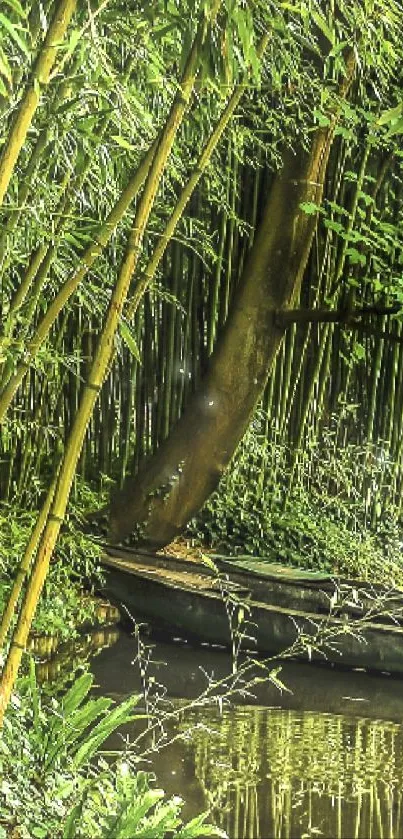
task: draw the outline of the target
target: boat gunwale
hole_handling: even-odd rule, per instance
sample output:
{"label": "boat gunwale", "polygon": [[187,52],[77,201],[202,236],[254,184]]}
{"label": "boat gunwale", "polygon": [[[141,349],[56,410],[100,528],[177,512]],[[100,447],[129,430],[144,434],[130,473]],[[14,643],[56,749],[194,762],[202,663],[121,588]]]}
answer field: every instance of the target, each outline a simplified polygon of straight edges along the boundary
{"label": "boat gunwale", "polygon": [[[357,578],[349,578],[335,574],[324,574],[323,579],[296,578],[280,572],[260,572],[254,569],[241,567],[237,564],[232,564],[231,558],[217,557],[212,556],[211,560],[217,566],[217,570],[244,576],[251,576],[263,582],[268,581],[275,583],[280,583],[298,588],[308,588],[324,592],[336,588],[348,587],[352,589],[363,589],[373,592],[380,592],[384,595],[393,596],[403,599],[403,589],[395,586],[387,587],[380,583],[368,581]],[[134,561],[142,559],[146,562],[168,568],[174,564],[183,569],[187,564],[209,576],[214,576],[214,570],[207,564],[200,561],[168,554],[162,554],[123,546],[104,543],[103,546],[106,556],[112,556],[121,553],[127,556],[127,562],[132,557]],[[238,562],[238,557],[233,557],[234,563]],[[290,566],[290,570],[299,571]]]}
{"label": "boat gunwale", "polygon": [[[403,637],[403,627],[395,624],[374,623],[361,618],[346,618],[323,614],[303,611],[269,604],[256,600],[246,599],[240,602],[240,606],[246,606],[251,609],[260,609],[272,614],[276,613],[283,617],[287,617],[293,620],[304,619],[314,624],[322,625],[326,624],[341,628],[352,627],[361,620],[360,632],[374,631]],[[149,583],[187,594],[193,597],[197,596],[206,599],[217,601],[224,604],[224,600],[221,593],[211,589],[205,590],[190,586],[185,581],[181,584],[167,578],[158,577],[147,574],[147,570],[136,568],[135,564],[121,558],[105,555],[101,561],[103,566],[108,567],[112,570],[119,571],[145,580]],[[353,635],[352,631],[344,633]],[[140,562],[140,554],[137,558]],[[361,639],[365,642],[365,638]]]}

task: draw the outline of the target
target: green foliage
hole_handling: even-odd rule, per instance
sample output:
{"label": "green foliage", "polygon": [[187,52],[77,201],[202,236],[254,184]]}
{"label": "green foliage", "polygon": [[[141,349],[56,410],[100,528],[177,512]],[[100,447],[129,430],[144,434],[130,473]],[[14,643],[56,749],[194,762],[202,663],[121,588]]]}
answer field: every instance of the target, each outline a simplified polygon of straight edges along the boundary
{"label": "green foliage", "polygon": [[[81,481],[77,481],[75,494],[71,506],[69,517],[60,539],[53,563],[45,583],[43,594],[33,622],[33,631],[42,635],[55,635],[64,640],[76,637],[79,626],[96,622],[96,603],[93,599],[83,596],[83,588],[90,584],[94,585],[102,578],[99,566],[100,546],[91,538],[83,533],[83,523],[86,513],[94,510],[103,499],[102,493],[97,495]],[[35,524],[37,514],[36,510],[18,508],[15,503],[11,505],[3,503],[0,508],[0,613],[4,609],[14,576]]]}
{"label": "green foliage", "polygon": [[[368,510],[371,506],[371,497],[381,482],[385,490],[393,475],[392,463],[374,447],[361,448],[353,444],[338,450],[334,436],[329,431],[320,444],[316,442],[299,454],[298,475],[293,471],[291,452],[283,445],[268,442],[264,432],[266,418],[260,412],[248,431],[218,489],[207,502],[199,515],[189,526],[187,535],[228,554],[249,554],[309,569],[329,571],[367,579],[399,584],[403,583],[403,564],[401,558],[401,538],[395,511],[386,507],[379,509],[379,518],[376,527],[371,529]],[[360,488],[363,480],[367,483],[367,497],[363,499]]]}
{"label": "green foliage", "polygon": [[[258,215],[263,170],[277,169],[285,142],[291,146],[308,145],[312,131],[328,124],[332,108],[341,109],[337,137],[346,165],[341,167],[342,195],[331,192],[320,212],[316,274],[304,292],[312,303],[311,286],[316,284],[325,300],[335,280],[369,293],[403,299],[399,135],[401,124],[401,4],[390,0],[285,3],[274,0],[225,0],[211,29],[212,2],[203,0],[156,0],[153,4],[112,0],[97,7],[80,2],[48,89],[41,91],[41,101],[16,166],[1,214],[0,255],[3,324],[0,390],[27,353],[38,323],[65,280],[80,263],[83,249],[97,239],[98,229],[165,121],[195,34],[202,24],[204,38],[196,93],[178,135],[148,227],[134,283],[139,279],[182,187],[194,169],[201,148],[221,113],[231,87],[251,68],[251,82],[233,124],[177,230],[177,238],[134,325],[122,320],[118,360],[102,393],[85,446],[81,471],[100,486],[103,471],[120,479],[132,463],[159,443],[180,413],[206,359],[206,337],[212,347],[225,319]],[[270,555],[291,562],[390,579],[400,571],[392,563],[401,548],[392,513],[373,534],[368,527],[368,491],[374,511],[390,476],[386,468],[369,466],[368,451],[376,460],[378,450],[348,447],[342,452],[327,438],[300,451],[297,473],[283,436],[270,445],[259,423],[248,435],[218,493],[208,503],[193,531],[224,549]],[[209,835],[201,821],[181,827],[178,801],[166,802],[126,757],[115,769],[93,756],[102,739],[130,713],[128,706],[112,710],[107,700],[88,700],[89,681],[84,676],[63,700],[43,708],[31,677],[11,710],[1,751],[5,780],[2,788],[9,829],[17,812],[26,836],[112,836]],[[1,608],[34,523],[39,494],[52,474],[68,434],[125,246],[132,215],[130,210],[74,298],[69,301],[20,388],[15,409],[1,429],[1,513],[0,530]],[[79,597],[82,581],[96,574],[98,547],[81,534],[82,519],[102,502],[80,481],[33,628],[70,637],[77,622],[92,616]],[[0,14],[0,147],[5,142],[46,27],[51,4],[32,2],[28,15],[19,0],[6,0]],[[365,137],[371,152],[371,170],[377,177],[380,161],[392,154],[393,176],[377,204],[375,175],[365,176],[354,212],[355,191]],[[338,88],[346,73],[346,47],[352,47],[358,63],[352,102],[338,102]],[[22,289],[41,247],[46,255],[15,307],[15,292]],[[372,344],[360,339],[352,354],[362,364],[371,357]],[[271,36],[263,61],[257,59],[256,47],[263,33]],[[300,209],[312,215],[319,209],[311,201]]]}
{"label": "green foliage", "polygon": [[[331,109],[340,109],[339,143],[346,156],[344,195],[337,202],[332,192],[320,214],[320,236],[329,232],[328,246],[334,255],[345,249],[343,284],[358,283],[364,293],[401,295],[401,229],[399,225],[399,171],[379,208],[374,200],[371,180],[365,181],[355,222],[349,230],[354,181],[348,179],[359,168],[364,139],[372,144],[372,169],[377,173],[380,159],[391,153],[399,161],[399,141],[389,132],[399,114],[401,58],[400,5],[392,0],[340,2],[335,6],[314,0],[297,4],[268,0],[248,4],[240,0],[222,1],[216,22],[209,28],[213,4],[191,0],[145,3],[111,0],[92,12],[80,2],[49,87],[45,92],[20,155],[1,214],[0,257],[3,323],[0,354],[2,388],[17,363],[24,361],[37,324],[62,284],[79,263],[84,248],[97,238],[98,229],[165,121],[193,39],[201,23],[205,30],[197,89],[183,127],[179,131],[149,223],[134,283],[139,279],[182,188],[197,163],[200,150],[216,124],[233,86],[251,69],[250,83],[233,121],[180,224],[147,300],[134,325],[122,319],[117,361],[97,407],[80,468],[89,480],[97,480],[101,471],[120,481],[124,472],[161,441],[181,411],[223,323],[268,184],[259,185],[278,166],[285,143],[296,148],[308,144],[314,130],[329,123]],[[1,429],[1,497],[27,499],[34,481],[40,486],[52,470],[68,433],[123,253],[133,214],[130,210],[72,300],[68,302],[47,343],[38,354],[17,398],[17,409]],[[6,89],[0,146],[12,128],[14,114],[51,10],[33,3],[29,15],[17,0],[8,0],[2,13],[8,24],[0,26],[0,77]],[[337,90],[346,73],[346,48],[356,52],[357,70],[354,93],[349,102],[338,101]],[[12,304],[41,246],[47,254],[15,311]],[[319,287],[327,254],[320,252],[317,260],[319,277],[308,278]],[[258,61],[256,48],[263,34],[270,36],[263,59]],[[314,215],[317,205],[306,202],[302,210]]]}
{"label": "green foliage", "polygon": [[[395,0],[372,0],[366,3],[343,0],[335,6],[312,0],[298,4],[259,0],[251,6],[239,0],[222,2],[215,24],[210,28],[212,3],[157,0],[151,9],[135,0],[129,5],[113,0],[91,13],[80,3],[48,90],[42,92],[41,102],[18,161],[2,212],[0,267],[3,293],[2,386],[26,352],[40,318],[65,279],[79,263],[84,248],[96,239],[99,226],[164,123],[192,42],[201,24],[204,34],[200,73],[185,125],[179,132],[145,236],[136,283],[182,187],[194,169],[201,148],[221,113],[232,85],[251,67],[250,85],[227,135],[204,179],[203,186],[188,208],[136,324],[121,320],[118,360],[101,395],[80,468],[89,480],[98,480],[101,470],[120,481],[125,472],[160,443],[183,408],[223,324],[267,186],[258,191],[265,170],[276,169],[285,142],[292,146],[306,145],[318,127],[328,125],[333,109],[339,110],[338,143],[329,192],[322,207],[307,201],[300,210],[319,215],[316,249],[302,293],[312,304],[316,293],[329,303],[352,287],[365,298],[402,300],[401,151],[395,129],[401,118],[401,7]],[[37,506],[37,494],[53,471],[72,421],[132,221],[130,210],[74,299],[70,300],[20,390],[15,411],[1,429],[1,495],[11,503],[5,507],[1,557],[8,586],[29,530],[24,513],[9,521],[16,497],[29,509]],[[48,11],[43,6],[27,15],[18,0],[6,0],[0,27],[0,76],[6,90],[1,144],[12,129],[14,113],[46,26]],[[92,576],[98,550],[79,534],[81,501],[72,511],[46,591],[46,607],[36,626],[71,624],[78,590],[66,586],[67,575]],[[14,297],[41,246],[50,260],[42,277],[34,276],[23,301],[13,310]],[[370,365],[374,345],[360,336],[351,349],[342,348],[338,354],[350,368],[352,360]],[[346,74],[347,47],[356,56],[356,81],[349,101],[340,101],[337,91]],[[301,532],[314,514],[309,498],[294,496],[295,519]],[[377,202],[378,173],[389,156],[393,159],[393,173]],[[329,527],[326,538],[335,555],[341,527]],[[269,45],[260,63],[255,48],[264,33],[269,35]],[[71,591],[70,603],[63,612],[59,590]],[[368,167],[359,183],[359,171],[368,149]],[[278,526],[280,535],[291,505],[288,498],[286,510]],[[94,497],[85,507],[93,510],[100,504]],[[256,513],[252,505],[249,512],[252,531]],[[395,418],[400,410],[398,397],[394,400]],[[264,519],[277,520],[272,510]],[[390,424],[390,437],[399,438]]]}
{"label": "green foliage", "polygon": [[206,823],[206,813],[184,824],[180,812],[183,803],[180,798],[167,799],[162,790],[156,788],[152,776],[138,769],[133,755],[124,752],[114,764],[98,754],[108,737],[122,725],[143,716],[134,710],[140,697],[130,697],[114,707],[111,699],[89,696],[94,677],[87,673],[78,678],[63,697],[42,701],[36,682],[34,666],[31,660],[30,674],[19,682],[18,694],[14,694],[5,722],[0,749],[0,838],[16,834],[22,839],[51,837],[55,839],[92,839],[154,839],[169,835],[178,839],[191,839],[198,836],[224,836],[222,832]]}

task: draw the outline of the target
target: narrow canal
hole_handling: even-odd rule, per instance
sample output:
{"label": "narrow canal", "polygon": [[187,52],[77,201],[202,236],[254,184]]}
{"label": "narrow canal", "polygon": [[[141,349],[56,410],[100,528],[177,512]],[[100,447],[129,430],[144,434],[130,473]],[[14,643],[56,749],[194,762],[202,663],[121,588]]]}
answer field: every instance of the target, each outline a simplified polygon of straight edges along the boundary
{"label": "narrow canal", "polygon": [[[289,690],[280,690],[273,685],[261,684],[252,696],[237,699],[236,704],[192,704],[212,680],[224,679],[231,671],[231,658],[223,651],[155,641],[141,649],[140,663],[138,643],[132,635],[121,633],[115,643],[92,659],[92,668],[100,693],[121,697],[146,689],[145,697],[150,709],[156,708],[169,714],[163,726],[157,726],[154,735],[161,743],[169,742],[154,755],[147,754],[143,766],[155,771],[160,785],[170,794],[180,795],[186,802],[185,814],[188,818],[209,806],[216,823],[226,830],[230,839],[304,839],[308,837],[347,839],[397,839],[403,835],[403,680],[385,676],[343,671],[303,663],[285,662],[280,677]],[[139,735],[135,724],[116,737],[111,747],[122,748],[122,737],[133,741]]]}

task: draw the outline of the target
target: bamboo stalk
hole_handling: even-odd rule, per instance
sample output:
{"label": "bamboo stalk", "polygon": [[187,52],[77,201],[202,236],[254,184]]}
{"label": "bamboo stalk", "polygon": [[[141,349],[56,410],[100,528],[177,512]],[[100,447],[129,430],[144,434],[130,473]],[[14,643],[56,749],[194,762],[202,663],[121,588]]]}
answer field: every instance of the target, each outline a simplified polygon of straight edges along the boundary
{"label": "bamboo stalk", "polygon": [[[288,427],[290,433],[292,428],[291,417],[296,398],[297,390],[299,385],[302,394],[302,386],[305,375],[306,357],[311,336],[311,325],[309,321],[300,355],[299,363],[289,397],[286,416],[284,422],[284,428]],[[317,289],[312,301],[312,308],[318,305],[321,295],[325,295],[329,287],[330,279],[330,266],[329,264],[333,257],[332,239],[334,235],[330,227],[326,233],[325,249],[317,283]],[[347,149],[342,145],[338,150],[336,161],[336,165],[333,182],[333,191],[336,199],[340,192],[342,183],[342,178],[347,156]]]}
{"label": "bamboo stalk", "polygon": [[[195,169],[186,184],[168,221],[149,262],[144,272],[144,276],[139,282],[132,300],[128,303],[127,314],[128,318],[132,317],[132,310],[138,299],[138,288],[145,288],[150,284],[154,277],[164,252],[170,240],[194,190],[201,178],[224,132],[232,118],[247,87],[247,80],[250,73],[246,73],[243,81],[232,94],[215,128],[206,143],[204,147]],[[262,56],[270,37],[266,34],[261,40],[257,50],[258,56]]]}
{"label": "bamboo stalk", "polygon": [[51,505],[56,482],[54,481],[48,493],[44,504],[39,514],[36,524],[26,548],[23,558],[15,575],[13,586],[11,591],[1,620],[0,629],[0,648],[4,645],[7,636],[13,619],[22,587],[29,572],[33,556],[37,548],[39,540],[44,530]]}
{"label": "bamboo stalk", "polygon": [[372,146],[371,142],[367,141],[359,172],[351,210],[347,226],[346,235],[343,240],[336,267],[334,279],[330,293],[330,297],[334,297],[339,289],[342,278],[347,252],[349,245],[349,238],[354,226],[356,218],[360,196],[362,191],[365,174]]}
{"label": "bamboo stalk", "polygon": [[[174,348],[175,326],[176,322],[174,305],[171,303],[169,308],[168,315],[166,358],[166,375],[164,385],[164,413],[163,434],[164,438],[167,437],[171,426],[172,418],[171,404],[172,398],[175,362],[174,357]],[[173,250],[171,276],[171,293],[176,297],[178,289],[179,257],[178,250],[178,245],[175,241]]]}
{"label": "bamboo stalk", "polygon": [[[58,251],[59,244],[75,202],[75,192],[79,192],[83,185],[93,162],[91,154],[87,154],[79,166],[69,192],[68,188],[71,180],[71,171],[67,171],[61,183],[61,192],[55,214],[58,219],[55,234],[47,245],[42,245],[43,253],[42,258],[37,262],[36,269],[29,276],[25,275],[10,305],[9,316],[22,305],[29,290],[32,281],[36,280],[28,306],[25,319],[29,323],[32,318],[49,271]],[[38,156],[46,145],[49,129],[43,129],[28,166],[26,177],[33,164],[36,165]],[[99,143],[105,135],[109,125],[109,119],[104,119],[99,131]],[[60,96],[62,101],[67,97],[67,91],[63,90]],[[19,217],[19,213],[15,213],[13,219],[13,225]],[[6,383],[3,376],[2,390]],[[26,189],[23,194],[26,198]],[[124,79],[128,76],[126,71]]]}
{"label": "bamboo stalk", "polygon": [[76,9],[77,0],[60,0],[57,4],[41,50],[35,62],[31,77],[18,109],[12,125],[10,134],[3,149],[0,159],[0,207],[2,204],[19,155],[40,100],[41,89],[48,85],[52,69],[55,63],[58,51],[63,41],[71,19]]}
{"label": "bamboo stalk", "polygon": [[384,347],[384,342],[381,336],[377,338],[376,345],[376,349],[373,363],[372,378],[370,389],[370,395],[368,409],[368,414],[366,430],[366,439],[369,444],[373,439],[373,432],[376,404],[376,398]]}
{"label": "bamboo stalk", "polygon": [[221,283],[222,295],[220,314],[220,326],[224,324],[228,315],[230,296],[234,250],[235,224],[237,195],[238,189],[238,168],[239,164],[237,156],[233,147],[233,156],[231,192],[231,215],[227,224],[227,247],[226,268],[224,282]]}
{"label": "bamboo stalk", "polygon": [[140,252],[144,233],[163,173],[179,127],[184,117],[193,89],[205,32],[204,19],[199,28],[188,57],[179,90],[175,98],[156,150],[139,204],[136,211],[132,231],[129,237],[127,251],[121,267],[88,381],[85,386],[61,464],[49,513],[18,620],[2,675],[0,687],[0,724],[2,725],[32,621],[48,570],[50,561],[65,514],[72,483],[89,421],[101,386],[113,355],[114,341],[123,307]]}
{"label": "bamboo stalk", "polygon": [[34,147],[24,175],[24,180],[18,192],[18,207],[11,212],[4,225],[3,230],[0,236],[0,264],[3,269],[3,263],[6,250],[7,236],[15,229],[23,211],[31,188],[31,183],[44,151],[49,141],[49,130],[47,126],[41,131]]}
{"label": "bamboo stalk", "polygon": [[[52,243],[44,242],[38,246],[31,255],[27,268],[17,289],[11,300],[7,316],[7,339],[13,334],[16,321],[17,313],[24,303],[31,289],[31,294],[28,300],[24,314],[25,323],[23,333],[26,333],[33,317],[38,300],[52,262],[57,249],[57,242],[65,223],[63,213],[68,212],[68,202],[65,192],[70,180],[70,173],[66,173],[61,185],[61,193],[57,207],[57,213],[61,217]],[[3,366],[1,380],[1,390],[5,387],[13,369],[13,365],[7,363]]]}
{"label": "bamboo stalk", "polygon": [[[298,462],[298,455],[301,447],[311,401],[319,374],[322,367],[322,363],[325,351],[331,338],[330,324],[336,320],[340,320],[340,316],[336,316],[336,312],[330,312],[326,314],[322,312],[317,320],[326,322],[322,333],[320,347],[314,368],[310,373],[309,384],[305,397],[295,445],[295,449],[292,460],[290,486],[293,483]],[[359,199],[369,158],[371,146],[368,142],[362,159],[347,228],[347,234],[351,233],[356,219]],[[340,290],[340,286],[347,254],[348,238],[343,242],[336,266],[334,278],[330,292],[330,297],[334,297]],[[326,369],[328,372],[330,360],[330,346],[326,356]],[[315,320],[317,314],[315,310],[312,314]],[[282,313],[281,317],[287,317],[287,313]],[[322,388],[325,386],[322,381]],[[286,504],[289,496],[287,496]]]}
{"label": "bamboo stalk", "polygon": [[[226,241],[227,229],[227,215],[225,210],[221,210],[221,221],[219,237],[219,250],[214,273],[214,278],[212,288],[210,307],[208,333],[207,353],[209,357],[213,351],[216,337],[216,332],[218,309],[220,287],[223,259]],[[227,197],[229,188],[229,171],[228,169],[227,188]]]}
{"label": "bamboo stalk", "polygon": [[16,313],[19,308],[23,305],[32,283],[38,272],[40,266],[46,254],[47,248],[48,247],[46,243],[41,243],[32,253],[28,265],[21,282],[10,302],[10,306],[8,314],[9,318]]}
{"label": "bamboo stalk", "polygon": [[[183,316],[180,306],[177,306],[175,313],[175,334],[174,339],[175,371],[176,373],[173,384],[172,401],[172,416],[173,422],[177,421],[181,412],[180,400],[181,388],[181,383],[184,375],[179,372],[184,369],[181,365],[182,344],[183,332],[182,326]],[[185,274],[185,268],[184,251],[182,247],[179,252],[179,285],[182,285]],[[180,302],[180,293],[178,290],[178,299]]]}
{"label": "bamboo stalk", "polygon": [[133,199],[144,183],[155,151],[155,144],[153,144],[146,154],[143,160],[115,205],[100,228],[95,242],[91,243],[84,251],[80,260],[80,265],[64,284],[48,308],[45,314],[38,324],[35,334],[28,345],[24,361],[17,365],[15,372],[0,395],[0,422],[2,422],[7,411],[36,354],[48,336],[51,329],[59,314],[109,241],[116,227],[122,219]]}

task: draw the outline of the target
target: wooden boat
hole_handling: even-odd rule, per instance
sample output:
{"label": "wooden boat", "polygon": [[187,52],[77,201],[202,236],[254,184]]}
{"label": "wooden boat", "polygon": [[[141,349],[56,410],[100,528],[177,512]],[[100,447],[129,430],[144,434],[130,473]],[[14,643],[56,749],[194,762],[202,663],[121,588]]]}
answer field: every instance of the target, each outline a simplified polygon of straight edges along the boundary
{"label": "wooden boat", "polygon": [[215,558],[211,564],[108,546],[102,560],[106,581],[102,591],[138,622],[147,622],[173,636],[179,636],[210,644],[237,647],[257,653],[327,661],[337,665],[403,674],[403,591],[359,581],[352,581],[319,572],[304,571],[246,557],[234,559]]}

